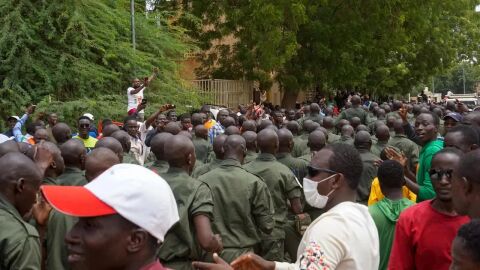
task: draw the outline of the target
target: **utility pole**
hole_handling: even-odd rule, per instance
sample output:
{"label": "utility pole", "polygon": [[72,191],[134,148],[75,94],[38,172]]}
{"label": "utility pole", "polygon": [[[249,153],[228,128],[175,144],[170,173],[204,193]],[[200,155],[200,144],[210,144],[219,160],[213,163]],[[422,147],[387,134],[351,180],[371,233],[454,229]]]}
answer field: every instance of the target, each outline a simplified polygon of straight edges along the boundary
{"label": "utility pole", "polygon": [[465,73],[464,64],[462,61],[462,65],[463,81],[463,94],[467,93],[466,92],[465,81]]}
{"label": "utility pole", "polygon": [[136,47],[136,42],[135,25],[135,5],[134,0],[131,0],[131,20],[131,24],[132,42],[133,50],[135,53]]}

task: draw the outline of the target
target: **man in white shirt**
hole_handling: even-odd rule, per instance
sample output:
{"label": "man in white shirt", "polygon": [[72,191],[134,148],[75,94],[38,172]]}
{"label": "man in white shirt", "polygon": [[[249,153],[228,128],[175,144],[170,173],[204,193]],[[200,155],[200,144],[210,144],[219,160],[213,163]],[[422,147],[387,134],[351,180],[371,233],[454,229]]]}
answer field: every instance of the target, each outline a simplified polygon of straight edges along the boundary
{"label": "man in white shirt", "polygon": [[[143,93],[146,88],[157,75],[158,73],[158,69],[156,66],[153,70],[153,74],[149,77],[145,77],[143,85],[140,80],[141,79],[135,78],[132,83],[132,86],[127,88],[127,97],[128,101],[127,106],[127,112],[130,114],[134,113],[134,109],[135,111],[140,103],[141,104],[144,97]],[[140,121],[143,122],[144,114],[143,110],[138,113],[138,117],[141,118]]]}
{"label": "man in white shirt", "polygon": [[[267,261],[254,254],[247,254],[240,257],[232,263],[233,269],[291,270],[315,269],[330,270],[371,270],[378,269],[379,263],[379,242],[377,230],[366,206],[355,203],[356,197],[356,190],[359,183],[362,170],[362,162],[358,153],[352,146],[344,144],[333,144],[325,147],[314,155],[308,170],[308,178],[303,179],[305,199],[312,207],[326,209],[325,213],[312,222],[304,234],[297,253],[297,261],[292,264],[288,263]],[[194,267],[198,269],[232,269],[231,267],[215,255],[216,265],[198,262],[194,262]]]}

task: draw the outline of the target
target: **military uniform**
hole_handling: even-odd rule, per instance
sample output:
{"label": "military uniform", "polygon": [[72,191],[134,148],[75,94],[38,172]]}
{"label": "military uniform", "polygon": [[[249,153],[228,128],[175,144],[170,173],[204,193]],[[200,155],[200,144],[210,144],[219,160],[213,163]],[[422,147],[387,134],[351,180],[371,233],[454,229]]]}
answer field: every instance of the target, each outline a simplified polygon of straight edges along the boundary
{"label": "military uniform", "polygon": [[212,152],[212,145],[206,140],[202,138],[194,137],[192,140],[193,143],[195,148],[196,159],[202,162],[202,163],[206,163],[210,153]]}
{"label": "military uniform", "polygon": [[158,174],[161,174],[167,172],[168,168],[169,170],[169,165],[167,161],[161,160],[157,160],[152,164],[148,165],[147,168]]}
{"label": "military uniform", "polygon": [[299,159],[304,160],[306,162],[308,163],[306,164],[310,164],[312,156],[313,153],[311,152],[308,153],[303,155],[304,156],[299,157]]}
{"label": "military uniform", "polygon": [[213,229],[221,235],[224,248],[220,255],[225,261],[230,262],[241,255],[246,253],[255,251],[255,249],[261,242],[260,235],[260,231],[268,234],[273,230],[275,222],[273,218],[274,210],[272,199],[267,186],[260,178],[246,171],[237,160],[231,159],[227,159],[222,161],[217,168],[202,175],[197,179],[207,184],[211,188],[214,202],[214,216]]}
{"label": "military uniform", "polygon": [[380,155],[383,150],[388,146],[388,142],[384,142],[376,140],[378,141],[372,145],[371,149],[371,153],[380,158]]}
{"label": "military uniform", "polygon": [[330,130],[328,132],[328,137],[327,144],[332,144],[338,142],[340,140],[341,136],[336,134]]}
{"label": "military uniform", "polygon": [[42,178],[41,185],[58,185],[58,183],[57,179],[50,177],[45,177],[43,180]]}
{"label": "military uniform", "polygon": [[84,171],[78,168],[74,167],[67,166],[64,171],[62,175],[61,175],[57,178],[57,182],[59,185],[66,186],[82,186],[88,183],[85,177]]}
{"label": "military uniform", "polygon": [[192,177],[197,178],[206,173],[218,167],[222,160],[218,159],[215,157],[213,160],[208,163],[201,166],[196,167],[193,172],[192,175]]}
{"label": "military uniform", "polygon": [[273,154],[262,153],[258,155],[257,159],[244,166],[246,170],[260,177],[266,184],[269,189],[273,200],[275,212],[274,216],[275,224],[274,229],[270,235],[262,235],[262,257],[267,260],[278,261],[284,261],[284,244],[285,234],[284,227],[287,222],[287,217],[288,209],[287,200],[291,200],[296,198],[300,198],[302,194],[302,189],[295,176],[288,167],[278,162]]}
{"label": "military uniform", "polygon": [[130,164],[140,165],[140,164],[137,160],[132,152],[127,152],[129,153],[124,153],[123,160],[123,162],[121,163]]}
{"label": "military uniform", "polygon": [[38,231],[31,225],[25,222],[12,204],[10,204],[0,193],[0,269],[11,270],[9,269],[34,270],[41,270],[41,252]]}
{"label": "military uniform", "polygon": [[373,180],[377,175],[377,167],[374,162],[380,159],[369,151],[364,149],[359,149],[358,151],[360,155],[363,164],[363,168],[361,176],[359,185],[357,189],[357,202],[367,205],[371,187]]}
{"label": "military uniform", "polygon": [[386,114],[386,118],[393,116],[394,117],[397,119],[401,119],[400,115],[399,115],[398,111],[393,111],[391,112],[390,112]]}
{"label": "military uniform", "polygon": [[288,167],[293,173],[297,178],[299,181],[303,181],[303,178],[306,176],[307,172],[307,167],[308,163],[305,161],[298,158],[293,157],[290,153],[278,153],[276,157],[278,162],[279,162]]}
{"label": "military uniform", "polygon": [[354,139],[350,137],[346,136],[341,136],[339,140],[337,141],[336,142],[336,143],[340,143],[347,144],[353,146],[354,146]]}
{"label": "military uniform", "polygon": [[196,234],[194,222],[195,215],[202,215],[207,216],[212,221],[214,208],[212,194],[210,189],[206,184],[191,177],[181,168],[170,167],[166,173],[160,174],[169,184],[176,199],[180,220],[167,234],[163,243],[159,249],[157,254],[162,263],[168,268],[181,270],[184,269],[194,269],[192,266],[192,261],[199,261],[203,260],[204,252],[196,240]]}
{"label": "military uniform", "polygon": [[323,121],[323,119],[321,115],[319,114],[309,114],[311,115],[307,116],[303,122],[306,120],[310,120],[317,123],[321,125]]}
{"label": "military uniform", "polygon": [[409,168],[414,171],[415,171],[417,163],[418,163],[419,155],[419,149],[418,145],[409,139],[408,139],[406,135],[402,134],[396,134],[395,136],[390,139],[388,145],[394,146],[402,151],[408,159],[409,164]]}
{"label": "military uniform", "polygon": [[300,136],[294,136],[293,140],[294,144],[292,151],[292,155],[295,157],[299,157],[302,156],[304,151],[308,149],[308,134],[304,134]]}
{"label": "military uniform", "polygon": [[364,109],[360,107],[356,107],[356,108],[353,107],[342,111],[337,119],[336,123],[338,123],[341,119],[345,119],[349,121],[354,117],[359,117],[361,121],[362,124],[366,125],[367,123],[367,113]]}
{"label": "military uniform", "polygon": [[65,238],[66,234],[70,231],[78,220],[78,218],[72,216],[68,216],[53,209],[49,213],[47,229],[45,237],[46,249],[47,253],[46,262],[46,270],[55,270],[70,269],[68,262],[68,250],[65,242]]}
{"label": "military uniform", "polygon": [[248,150],[244,159],[244,163],[242,164],[247,164],[251,162],[257,158],[258,155],[259,154],[253,151]]}

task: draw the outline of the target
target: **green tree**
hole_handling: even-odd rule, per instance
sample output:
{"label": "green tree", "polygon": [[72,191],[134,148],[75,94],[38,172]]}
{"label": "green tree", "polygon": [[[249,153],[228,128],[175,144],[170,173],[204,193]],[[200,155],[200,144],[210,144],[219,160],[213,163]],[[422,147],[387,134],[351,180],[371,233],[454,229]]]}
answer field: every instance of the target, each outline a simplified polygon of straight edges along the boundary
{"label": "green tree", "polygon": [[[472,10],[477,2],[470,0],[444,1],[440,0],[388,0],[382,1],[366,0],[360,1],[328,0],[266,0],[234,1],[218,0],[174,1],[158,0],[157,5],[162,9],[176,10],[180,14],[178,22],[190,29],[189,34],[199,42],[199,46],[207,52],[199,76],[237,79],[244,78],[258,80],[265,89],[276,80],[286,92],[284,105],[292,105],[299,90],[316,86],[326,90],[336,89],[359,90],[379,94],[396,92],[403,93],[410,91],[417,84],[446,69],[457,60],[457,55],[474,49],[478,43],[479,26],[477,17]],[[236,41],[231,44],[217,43],[224,38],[232,38]],[[191,17],[201,20],[201,24]]]}
{"label": "green tree", "polygon": [[[185,53],[192,49],[190,40],[181,27],[170,25],[160,11],[145,15],[145,1],[137,1],[136,27],[137,47],[134,52],[131,43],[129,0],[110,0],[48,1],[18,0],[18,1],[0,1],[0,26],[3,34],[0,40],[0,91],[1,101],[0,116],[4,117],[12,113],[19,114],[23,106],[30,102],[35,103],[41,102],[39,110],[56,110],[70,121],[87,111],[96,114],[97,118],[106,117],[120,119],[126,114],[126,90],[135,76],[143,77],[151,74],[153,66],[157,66],[160,70],[159,77],[146,93],[150,104],[159,104],[166,101],[174,103],[183,111],[188,104],[197,106],[200,100],[185,84],[179,77],[178,69]],[[150,112],[156,108],[149,108]]]}

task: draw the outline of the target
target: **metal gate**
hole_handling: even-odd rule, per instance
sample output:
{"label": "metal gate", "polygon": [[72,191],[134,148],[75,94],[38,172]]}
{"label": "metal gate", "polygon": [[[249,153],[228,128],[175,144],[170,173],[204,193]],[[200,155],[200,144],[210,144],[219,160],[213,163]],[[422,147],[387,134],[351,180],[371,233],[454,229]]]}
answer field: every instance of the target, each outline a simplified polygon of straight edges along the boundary
{"label": "metal gate", "polygon": [[194,80],[190,82],[196,87],[199,94],[202,99],[207,100],[213,104],[221,106],[225,106],[229,108],[236,108],[240,104],[248,104],[253,98],[253,93],[254,85],[252,81],[231,80],[211,79],[206,80]]}

